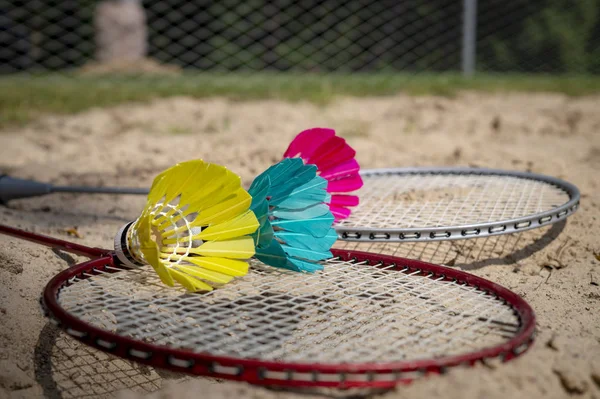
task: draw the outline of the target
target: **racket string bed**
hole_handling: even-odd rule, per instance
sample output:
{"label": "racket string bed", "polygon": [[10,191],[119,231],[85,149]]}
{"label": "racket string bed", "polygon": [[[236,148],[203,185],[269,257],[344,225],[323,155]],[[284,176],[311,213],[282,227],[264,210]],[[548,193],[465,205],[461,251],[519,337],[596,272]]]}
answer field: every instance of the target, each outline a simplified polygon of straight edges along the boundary
{"label": "racket string bed", "polygon": [[[530,181],[524,179],[500,176],[452,176],[452,180],[458,180],[456,185],[440,182],[448,177],[437,175],[429,176],[411,176],[402,180],[385,176],[380,176],[366,180],[365,185],[358,192],[361,202],[354,215],[348,219],[340,222],[340,225],[392,227],[402,226],[407,228],[424,226],[435,227],[475,221],[493,221],[493,219],[523,216],[531,213],[542,212],[568,200],[568,195],[558,188],[550,191],[547,183]],[[457,198],[448,193],[448,199],[435,199],[421,203],[409,200],[399,201],[389,194],[381,194],[382,190],[393,192],[395,196],[408,195],[413,191],[418,190],[424,193],[451,188],[463,188],[472,186],[463,198]],[[499,213],[498,205],[505,205]],[[523,205],[523,197],[528,197]]]}
{"label": "racket string bed", "polygon": [[551,177],[529,173],[470,168],[407,168],[403,169],[383,169],[365,170],[361,172],[365,184],[356,192],[361,201],[349,218],[339,221],[336,226],[339,237],[344,240],[355,241],[395,241],[450,240],[480,236],[489,236],[527,230],[556,222],[577,210],[580,195],[578,189],[569,183]]}
{"label": "racket string bed", "polygon": [[383,362],[445,356],[461,353],[468,348],[497,344],[507,339],[507,331],[517,331],[520,322],[513,309],[477,288],[438,278],[429,278],[416,271],[404,274],[388,266],[380,268],[365,266],[364,262],[332,260],[326,263],[325,271],[314,275],[301,275],[264,267],[256,263],[249,276],[234,283],[228,288],[197,296],[160,286],[155,276],[144,268],[116,273],[102,273],[76,278],[59,292],[59,304],[76,317],[104,329],[145,342],[226,356],[293,362]]}

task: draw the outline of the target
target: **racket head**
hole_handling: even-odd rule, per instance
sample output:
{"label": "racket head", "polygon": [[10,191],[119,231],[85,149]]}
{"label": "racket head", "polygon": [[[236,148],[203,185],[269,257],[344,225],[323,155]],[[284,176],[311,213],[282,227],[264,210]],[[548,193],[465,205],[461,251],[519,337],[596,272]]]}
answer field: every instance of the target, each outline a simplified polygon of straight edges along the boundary
{"label": "racket head", "polygon": [[63,270],[49,282],[43,293],[42,307],[53,322],[79,341],[117,356],[156,367],[189,374],[249,382],[254,384],[289,387],[388,388],[430,374],[442,373],[449,368],[494,359],[507,361],[524,353],[534,340],[535,317],[531,307],[516,294],[492,282],[460,271],[409,259],[345,250],[333,250],[335,258],[328,261],[323,272],[307,275],[254,264],[249,275],[209,294],[191,294],[160,285],[150,268],[125,269],[110,255]]}
{"label": "racket head", "polygon": [[549,225],[565,219],[578,209],[581,194],[575,185],[557,178],[534,173],[480,168],[460,168],[414,167],[410,168],[389,168],[360,170],[365,185],[356,193],[361,199],[349,218],[341,221],[335,225],[339,238],[348,241],[381,242],[409,242],[454,240],[516,233]]}

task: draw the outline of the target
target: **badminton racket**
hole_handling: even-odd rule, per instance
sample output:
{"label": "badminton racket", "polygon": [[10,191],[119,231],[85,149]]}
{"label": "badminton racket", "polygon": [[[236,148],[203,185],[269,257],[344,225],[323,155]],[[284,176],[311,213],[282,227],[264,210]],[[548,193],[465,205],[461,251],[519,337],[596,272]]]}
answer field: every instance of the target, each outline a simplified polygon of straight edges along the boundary
{"label": "badminton racket", "polygon": [[81,342],[114,355],[148,365],[193,375],[208,376],[257,384],[290,387],[387,388],[432,374],[438,374],[459,366],[471,366],[479,362],[508,361],[524,353],[534,340],[535,318],[531,307],[516,294],[492,282],[464,272],[409,259],[344,250],[333,250],[333,258],[323,261],[324,270],[309,275],[266,266],[258,261],[252,261],[249,274],[221,288],[205,294],[195,294],[164,286],[150,267],[126,268],[110,250],[82,246],[0,225],[0,232],[92,258],[55,275],[43,291],[42,304],[48,317],[68,334]]}
{"label": "badminton racket", "polygon": [[[478,168],[401,168],[367,169],[360,172],[365,186],[354,192],[361,199],[349,218],[340,220],[335,225],[339,239],[349,241],[394,242],[438,241],[492,236],[520,232],[545,226],[561,221],[577,211],[580,200],[580,192],[575,185],[557,178],[536,173]],[[11,199],[21,198],[35,191],[40,195],[50,192],[108,192],[118,194],[146,194],[149,190],[132,188],[120,188],[68,187],[48,188],[45,183],[19,180],[13,185],[14,178],[0,177],[0,201],[5,202]],[[28,187],[37,185],[37,189]]]}

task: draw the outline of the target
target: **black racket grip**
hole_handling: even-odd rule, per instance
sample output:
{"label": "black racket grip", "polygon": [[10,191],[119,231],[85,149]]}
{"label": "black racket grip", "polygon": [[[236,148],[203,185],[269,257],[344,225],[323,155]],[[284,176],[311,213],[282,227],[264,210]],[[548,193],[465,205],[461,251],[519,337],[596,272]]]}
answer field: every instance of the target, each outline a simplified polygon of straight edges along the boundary
{"label": "black racket grip", "polygon": [[44,195],[52,192],[52,185],[35,181],[15,178],[5,175],[0,175],[0,203],[5,204],[9,201],[15,199],[31,197]]}

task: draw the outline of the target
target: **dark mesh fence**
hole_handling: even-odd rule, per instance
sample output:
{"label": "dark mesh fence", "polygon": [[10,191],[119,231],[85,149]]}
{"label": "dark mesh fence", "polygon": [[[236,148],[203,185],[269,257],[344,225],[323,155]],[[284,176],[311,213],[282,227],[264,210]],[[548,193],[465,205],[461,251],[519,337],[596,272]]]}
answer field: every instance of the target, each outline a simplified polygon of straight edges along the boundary
{"label": "dark mesh fence", "polygon": [[145,0],[0,0],[0,71],[6,73],[18,71],[65,71],[91,63],[104,63],[150,59],[160,63],[193,70],[231,71],[390,72],[404,71],[417,72],[461,71],[465,46],[474,54],[476,71],[496,72],[600,73],[600,0],[542,0],[534,2],[527,0],[495,0],[477,1],[474,17],[475,35],[472,44],[463,40],[466,25],[464,9],[469,0],[424,0],[408,1],[386,0],[219,0]]}

